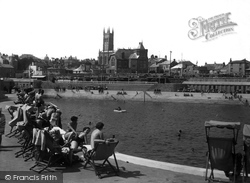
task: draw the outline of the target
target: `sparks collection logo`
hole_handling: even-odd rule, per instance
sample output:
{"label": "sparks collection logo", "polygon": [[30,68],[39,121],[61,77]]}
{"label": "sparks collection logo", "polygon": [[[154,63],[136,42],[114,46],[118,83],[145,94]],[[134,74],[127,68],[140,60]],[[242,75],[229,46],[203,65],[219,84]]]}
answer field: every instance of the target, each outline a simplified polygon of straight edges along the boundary
{"label": "sparks collection logo", "polygon": [[234,33],[234,26],[238,25],[237,24],[231,21],[229,16],[231,15],[230,11],[229,13],[222,14],[206,19],[205,19],[201,17],[191,19],[188,24],[191,29],[188,33],[188,37],[192,40],[195,40],[199,38],[205,37],[206,41],[212,40],[219,37],[227,34]]}

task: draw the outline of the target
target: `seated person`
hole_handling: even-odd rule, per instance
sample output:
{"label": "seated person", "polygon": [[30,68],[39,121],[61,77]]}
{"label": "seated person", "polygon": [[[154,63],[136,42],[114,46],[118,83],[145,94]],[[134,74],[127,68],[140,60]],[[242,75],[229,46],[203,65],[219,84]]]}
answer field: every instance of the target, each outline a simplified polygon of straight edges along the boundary
{"label": "seated person", "polygon": [[[72,140],[70,144],[70,149],[72,149],[74,153],[80,152],[82,149],[80,145],[80,144],[84,144],[88,141],[86,141],[88,133],[90,132],[90,128],[87,127],[83,128],[83,132],[82,132],[78,135],[77,133],[72,131],[73,132],[67,132],[59,127],[57,126],[53,126],[49,131],[52,136],[54,135],[55,138],[54,139],[59,143],[57,144],[63,145],[66,143],[64,142],[70,139]],[[54,122],[50,123],[53,124],[53,123]]]}
{"label": "seated person", "polygon": [[60,109],[57,109],[56,112],[56,116],[57,120],[56,125],[61,128],[62,128],[61,117],[62,113]]}
{"label": "seated person", "polygon": [[54,123],[50,125],[54,126],[57,126],[61,128],[62,128],[61,119],[61,115],[62,113],[58,108],[55,113],[54,111],[51,115],[50,122]]}
{"label": "seated person", "polygon": [[117,107],[119,108],[115,109],[121,111],[122,110],[121,107]]}
{"label": "seated person", "polygon": [[48,105],[42,112],[41,110],[39,114],[38,115],[38,119],[39,117],[44,119],[48,121],[52,118],[51,117],[52,113],[55,113],[57,109],[56,108],[56,107],[52,105]]}
{"label": "seated person", "polygon": [[49,105],[46,111],[44,112],[46,112],[46,116],[47,120],[50,120],[52,113],[56,112],[56,107],[52,105]]}
{"label": "seated person", "polygon": [[92,132],[90,141],[91,149],[93,149],[95,144],[95,142],[105,142],[104,137],[104,135],[102,131],[104,126],[105,125],[101,122],[98,122],[96,125],[96,129]]}
{"label": "seated person", "polygon": [[73,117],[72,115],[71,120],[68,124],[68,128],[69,127],[67,131],[69,132],[74,131],[76,131],[78,122],[78,117],[74,116]]}
{"label": "seated person", "polygon": [[90,145],[84,145],[85,148],[83,148],[83,151],[87,151],[91,150],[95,147],[95,143],[98,142],[108,142],[106,141],[105,141],[103,132],[102,132],[104,125],[102,122],[98,122],[95,127],[96,129],[92,132],[90,141]]}
{"label": "seated person", "polygon": [[[72,135],[74,134],[68,133],[64,130],[59,127],[55,126],[52,126],[52,128],[47,130],[49,131],[49,132],[53,138],[58,144],[62,146],[64,145],[66,140],[68,140],[71,135]],[[74,147],[72,147],[73,145],[71,147],[71,149],[74,149]]]}
{"label": "seated person", "polygon": [[88,140],[87,136],[89,133],[91,129],[89,128],[91,127],[84,127],[82,131],[83,132],[80,132],[77,139],[79,146],[82,145],[87,145],[88,144]]}

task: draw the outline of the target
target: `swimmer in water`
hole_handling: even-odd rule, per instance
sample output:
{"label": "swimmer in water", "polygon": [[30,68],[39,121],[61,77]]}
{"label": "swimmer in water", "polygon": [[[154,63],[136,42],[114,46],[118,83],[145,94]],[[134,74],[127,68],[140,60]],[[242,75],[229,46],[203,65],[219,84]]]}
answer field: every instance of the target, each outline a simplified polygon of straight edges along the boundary
{"label": "swimmer in water", "polygon": [[180,137],[182,132],[182,130],[179,130],[178,133],[178,137]]}
{"label": "swimmer in water", "polygon": [[194,154],[195,150],[195,149],[193,148],[191,149]]}

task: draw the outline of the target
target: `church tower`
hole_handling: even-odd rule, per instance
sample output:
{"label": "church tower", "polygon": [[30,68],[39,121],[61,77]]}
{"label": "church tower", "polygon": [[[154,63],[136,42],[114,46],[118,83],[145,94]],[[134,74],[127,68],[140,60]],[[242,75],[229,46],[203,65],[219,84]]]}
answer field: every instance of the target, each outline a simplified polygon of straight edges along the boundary
{"label": "church tower", "polygon": [[110,31],[110,28],[107,29],[107,33],[105,30],[105,28],[104,27],[103,34],[103,48],[101,52],[99,49],[99,53],[98,60],[99,64],[103,66],[108,66],[109,64],[109,59],[110,55],[114,53],[114,30]]}
{"label": "church tower", "polygon": [[110,30],[110,29],[109,27],[106,33],[104,28],[103,33],[103,49],[104,53],[106,51],[113,51],[114,49],[114,31],[113,29],[111,33]]}

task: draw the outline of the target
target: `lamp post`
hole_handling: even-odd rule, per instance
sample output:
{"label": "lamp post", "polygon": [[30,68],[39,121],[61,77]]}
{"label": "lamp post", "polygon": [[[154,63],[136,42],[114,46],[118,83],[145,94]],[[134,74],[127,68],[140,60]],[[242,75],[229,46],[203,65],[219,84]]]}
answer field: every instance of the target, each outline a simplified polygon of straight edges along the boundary
{"label": "lamp post", "polygon": [[169,76],[171,76],[171,57],[172,51],[170,51],[170,58],[169,71]]}

